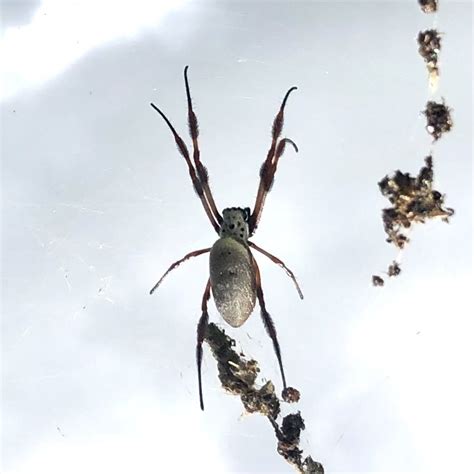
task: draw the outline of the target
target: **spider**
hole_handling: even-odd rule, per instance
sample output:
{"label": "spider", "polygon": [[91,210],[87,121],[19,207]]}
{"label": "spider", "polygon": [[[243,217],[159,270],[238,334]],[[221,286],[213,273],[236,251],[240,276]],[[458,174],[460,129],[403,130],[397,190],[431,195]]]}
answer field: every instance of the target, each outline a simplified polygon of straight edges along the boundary
{"label": "spider", "polygon": [[163,118],[173,135],[179,152],[186,162],[194,188],[213,227],[219,237],[212,247],[192,251],[171,265],[150,291],[151,295],[171,271],[190,258],[210,253],[210,273],[202,299],[202,314],[198,322],[197,331],[196,359],[197,365],[200,408],[204,410],[201,373],[202,347],[209,319],[207,306],[211,295],[211,290],[218,311],[226,322],[233,327],[241,327],[252,313],[258,298],[262,319],[267,332],[273,343],[281,374],[284,389],[283,393],[292,390],[287,388],[280,348],[274,323],[266,307],[261,281],[260,271],[251,249],[261,253],[284,269],[295,285],[300,298],[303,299],[303,294],[293,273],[281,260],[249,240],[256,231],[267,195],[271,189],[279,160],[289,143],[298,153],[297,145],[288,138],[280,138],[283,126],[285,105],[290,94],[296,87],[290,88],[285,95],[279,110],[273,122],[271,146],[260,170],[260,181],[253,211],[248,208],[233,207],[224,209],[221,216],[218,210],[210,189],[207,168],[201,163],[198,139],[199,132],[197,118],[193,109],[186,65],[184,72],[184,78],[187,100],[189,131],[193,146],[193,162],[185,143],[164,113],[155,105],[151,103],[152,108]]}

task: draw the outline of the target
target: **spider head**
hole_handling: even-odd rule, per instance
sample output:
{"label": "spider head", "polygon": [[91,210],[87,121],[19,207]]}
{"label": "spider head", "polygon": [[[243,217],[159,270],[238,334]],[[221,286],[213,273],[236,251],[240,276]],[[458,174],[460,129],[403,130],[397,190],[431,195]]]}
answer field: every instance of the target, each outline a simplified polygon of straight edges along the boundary
{"label": "spider head", "polygon": [[241,208],[233,207],[224,209],[222,215],[223,219],[221,224],[220,237],[226,237],[231,236],[246,243],[249,236],[249,227],[248,223],[250,216],[250,208]]}

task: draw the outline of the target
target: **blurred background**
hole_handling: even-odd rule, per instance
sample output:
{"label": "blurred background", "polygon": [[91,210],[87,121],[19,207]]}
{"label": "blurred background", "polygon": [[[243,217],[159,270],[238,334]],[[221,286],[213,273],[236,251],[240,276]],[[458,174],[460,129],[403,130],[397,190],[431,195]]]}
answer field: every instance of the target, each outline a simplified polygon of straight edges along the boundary
{"label": "blurred background", "polygon": [[[201,151],[218,207],[254,205],[261,165],[270,144],[271,123],[289,86],[299,86],[287,105],[284,134],[299,144],[298,156],[290,148],[282,159],[254,241],[286,262],[298,277],[306,298],[301,302],[291,282],[280,268],[258,254],[266,300],[278,331],[288,382],[302,392],[301,402],[284,410],[301,410],[306,423],[300,446],[330,472],[465,472],[472,422],[472,231],[472,3],[441,0],[438,15],[424,15],[415,1],[255,1],[138,1],[132,2],[2,1],[1,61],[2,249],[2,473],[292,472],[278,453],[270,424],[260,416],[243,416],[241,403],[221,389],[214,360],[205,346],[203,370],[206,412],[199,410],[195,361],[195,333],[208,272],[207,256],[198,257],[175,270],[152,297],[147,293],[169,264],[190,251],[212,245],[216,237],[195,194],[184,163],[164,122],[148,105],[152,101],[163,109],[188,144],[183,68],[187,64],[195,109],[199,119]],[[384,272],[397,253],[385,240],[380,210],[389,204],[380,194],[376,182],[396,169],[416,175],[430,149],[434,155],[436,188],[447,195],[445,204],[457,211],[450,224],[431,222],[415,229],[403,258],[401,275],[377,289],[371,285],[371,275]],[[417,51],[416,35],[434,24],[443,34],[438,95],[453,109],[454,128],[433,147],[421,113],[429,97],[427,70]],[[225,328],[245,353],[261,362],[261,383],[271,378],[281,390],[277,361],[257,311],[241,329]],[[225,325],[211,302],[210,320]]]}

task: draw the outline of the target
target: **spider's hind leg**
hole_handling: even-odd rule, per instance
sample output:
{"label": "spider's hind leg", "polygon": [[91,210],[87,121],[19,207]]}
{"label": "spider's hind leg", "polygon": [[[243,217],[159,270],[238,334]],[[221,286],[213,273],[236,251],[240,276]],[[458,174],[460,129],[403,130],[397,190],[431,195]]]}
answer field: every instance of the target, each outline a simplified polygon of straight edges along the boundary
{"label": "spider's hind leg", "polygon": [[201,370],[202,358],[203,354],[202,347],[203,342],[206,335],[209,318],[208,314],[207,305],[210,297],[211,284],[209,278],[203,296],[201,310],[202,308],[202,314],[199,320],[197,328],[197,337],[196,356],[198,375],[199,396],[201,409],[204,410],[203,396],[202,391],[202,383]]}
{"label": "spider's hind leg", "polygon": [[285,375],[282,360],[280,346],[277,338],[277,334],[274,323],[271,317],[266,308],[263,292],[261,284],[261,278],[259,268],[254,257],[253,259],[253,263],[255,271],[257,296],[261,310],[261,316],[266,330],[268,334],[272,340],[275,353],[278,361],[282,379],[283,385],[285,392],[287,388]]}

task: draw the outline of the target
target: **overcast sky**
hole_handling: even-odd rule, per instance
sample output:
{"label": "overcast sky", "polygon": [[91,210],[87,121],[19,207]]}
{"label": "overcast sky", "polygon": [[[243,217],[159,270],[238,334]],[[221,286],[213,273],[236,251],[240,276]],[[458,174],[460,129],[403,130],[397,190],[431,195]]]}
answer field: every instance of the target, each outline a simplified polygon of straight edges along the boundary
{"label": "overcast sky", "polygon": [[[423,15],[415,0],[393,2],[205,1],[77,2],[52,0],[17,2],[0,0],[2,19],[0,43],[1,94],[2,219],[2,473],[28,473],[291,472],[291,468],[278,456],[271,427],[261,416],[243,416],[241,402],[221,390],[214,361],[205,346],[203,371],[206,412],[199,410],[194,352],[201,300],[208,275],[208,257],[199,257],[175,270],[152,297],[147,292],[170,263],[190,251],[212,245],[216,237],[193,190],[186,167],[165,124],[149,106],[151,100],[164,110],[188,143],[183,68],[188,64],[193,99],[201,130],[200,145],[218,207],[251,206],[256,196],[259,169],[269,147],[271,123],[288,87],[299,86],[288,101],[284,134],[299,144],[298,156],[290,149],[282,159],[254,241],[286,262],[298,277],[306,299],[300,301],[291,281],[280,268],[258,255],[268,309],[278,330],[288,382],[302,391],[301,403],[285,410],[301,410],[306,423],[301,447],[324,465],[327,472],[465,472],[472,448],[472,222],[472,4],[443,0],[438,15]],[[387,202],[378,192],[377,181],[396,169],[416,174],[431,150],[434,157],[436,187],[456,211],[451,223],[431,222],[412,231],[412,242],[402,257],[402,274],[379,289],[371,286],[371,274],[382,274],[398,252],[386,243],[380,213]],[[416,34],[435,24],[443,34],[439,92],[453,110],[454,128],[433,147],[421,113],[429,96],[426,68],[417,52]],[[262,381],[271,378],[281,390],[277,361],[257,310],[241,329],[226,328],[246,354],[260,361]],[[225,325],[211,302],[210,320]]]}

